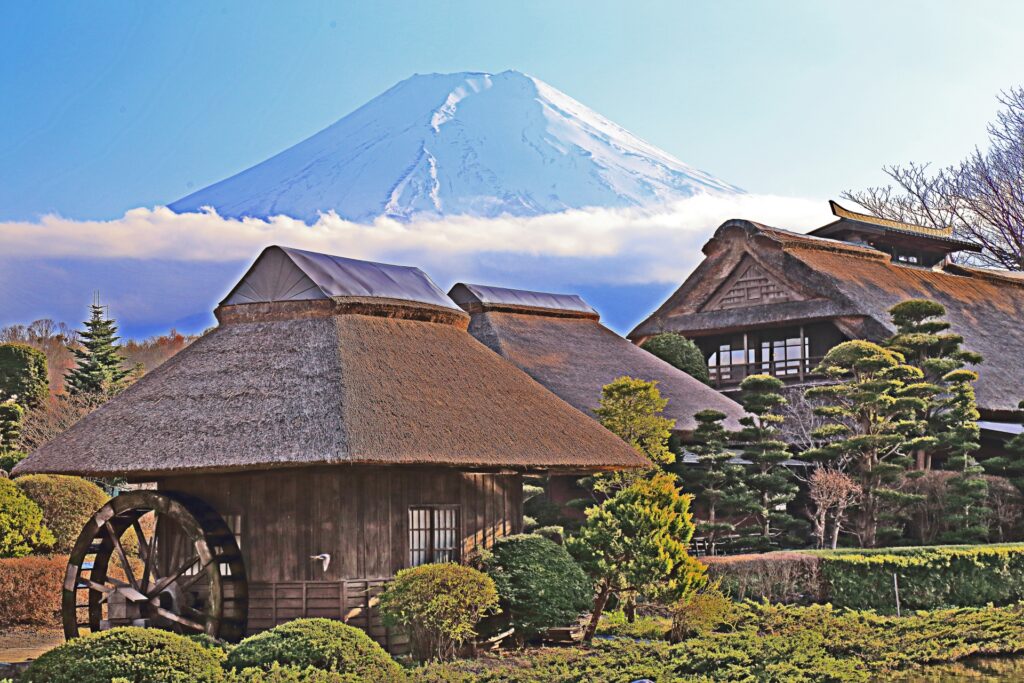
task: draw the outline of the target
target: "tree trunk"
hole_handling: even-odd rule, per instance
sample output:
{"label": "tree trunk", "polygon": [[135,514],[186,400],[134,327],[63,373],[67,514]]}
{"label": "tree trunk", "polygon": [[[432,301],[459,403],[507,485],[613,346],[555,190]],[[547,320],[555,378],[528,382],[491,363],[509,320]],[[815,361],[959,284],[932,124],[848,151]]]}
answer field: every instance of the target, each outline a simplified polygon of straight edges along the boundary
{"label": "tree trunk", "polygon": [[628,623],[635,623],[636,619],[636,595],[631,593],[628,596],[623,606],[624,615]]}
{"label": "tree trunk", "polygon": [[837,548],[842,522],[842,519],[846,508],[841,506],[836,509],[833,528],[832,530],[830,546],[833,550]]}
{"label": "tree trunk", "polygon": [[583,638],[584,642],[591,642],[596,632],[599,620],[606,605],[611,592],[610,586],[607,583],[603,583],[599,592],[595,599],[594,606],[591,618],[585,630]]}

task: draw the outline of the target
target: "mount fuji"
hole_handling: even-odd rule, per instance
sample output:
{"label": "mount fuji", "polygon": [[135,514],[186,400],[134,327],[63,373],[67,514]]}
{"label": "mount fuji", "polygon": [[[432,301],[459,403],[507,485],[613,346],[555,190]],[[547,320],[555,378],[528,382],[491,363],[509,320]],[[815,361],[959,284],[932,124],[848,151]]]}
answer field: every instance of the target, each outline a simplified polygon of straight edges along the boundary
{"label": "mount fuji", "polygon": [[458,215],[481,217],[538,215],[585,207],[648,207],[703,193],[736,194],[744,191],[691,166],[639,138],[546,83],[520,72],[413,75],[313,136],[244,171],[174,202],[169,208],[181,214],[212,206],[222,217],[266,217],[283,214],[311,223],[330,210],[351,221],[369,222],[382,215],[402,220]]}

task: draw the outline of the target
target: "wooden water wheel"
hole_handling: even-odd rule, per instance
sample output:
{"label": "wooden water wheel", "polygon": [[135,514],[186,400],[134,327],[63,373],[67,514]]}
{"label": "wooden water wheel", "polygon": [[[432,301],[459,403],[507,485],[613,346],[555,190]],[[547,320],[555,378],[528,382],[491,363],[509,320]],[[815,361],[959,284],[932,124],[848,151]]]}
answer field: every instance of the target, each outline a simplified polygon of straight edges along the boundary
{"label": "wooden water wheel", "polygon": [[151,626],[188,634],[204,633],[218,639],[236,641],[244,637],[249,603],[244,563],[233,532],[217,512],[198,499],[175,493],[145,490],[124,493],[108,501],[84,527],[70,555],[63,591],[62,614],[65,637],[71,639],[83,634],[126,625]]}

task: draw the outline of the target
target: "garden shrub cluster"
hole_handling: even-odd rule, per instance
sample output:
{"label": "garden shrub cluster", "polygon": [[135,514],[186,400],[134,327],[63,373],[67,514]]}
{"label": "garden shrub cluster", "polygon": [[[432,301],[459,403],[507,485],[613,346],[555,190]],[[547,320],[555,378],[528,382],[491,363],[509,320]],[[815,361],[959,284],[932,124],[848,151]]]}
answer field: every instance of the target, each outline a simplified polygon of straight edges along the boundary
{"label": "garden shrub cluster", "polygon": [[1024,606],[933,611],[900,618],[880,616],[870,612],[847,611],[825,606],[782,606],[750,603],[738,604],[739,618],[720,625],[717,629],[673,645],[663,641],[640,641],[624,638],[595,642],[592,647],[536,649],[516,656],[427,665],[413,672],[414,680],[425,683],[578,683],[593,681],[626,681],[646,678],[658,681],[722,681],[739,682],[770,681],[854,681],[885,680],[894,671],[984,654],[1010,654],[1024,651]]}
{"label": "garden shrub cluster", "polygon": [[108,496],[99,486],[81,477],[37,474],[22,476],[14,480],[19,489],[42,509],[44,524],[53,534],[55,538],[53,549],[57,552],[69,553],[88,520],[107,501]]}
{"label": "garden shrub cluster", "polygon": [[475,627],[483,617],[496,611],[498,606],[498,594],[493,580],[481,571],[462,565],[446,563],[424,565],[399,571],[394,579],[380,595],[380,612],[387,626],[399,628],[409,634],[413,654],[419,661],[452,659],[464,643],[476,635]]}
{"label": "garden shrub cluster", "polygon": [[[365,632],[336,620],[317,618],[291,621],[245,639],[229,652],[225,667],[236,670],[257,669],[271,671],[275,664],[303,669],[308,667],[351,676],[353,680],[365,680],[377,683],[398,683],[405,680],[402,671],[381,646],[370,638]],[[249,673],[246,681],[286,681],[302,679],[268,677],[261,679],[254,673]],[[282,676],[296,674],[290,671],[273,675]]]}
{"label": "garden shrub cluster", "polygon": [[23,683],[52,683],[56,681],[74,681],[78,683],[108,683],[116,679],[125,679],[134,683],[221,683],[225,678],[221,663],[222,655],[183,636],[156,629],[126,628],[121,627],[85,636],[63,644],[39,657],[18,680]]}
{"label": "garden shrub cluster", "polygon": [[60,624],[61,592],[68,558],[64,556],[48,557],[31,557],[0,559],[0,629],[21,625],[42,626],[56,626]]}
{"label": "garden shrub cluster", "polygon": [[513,628],[519,642],[536,638],[552,627],[569,625],[576,622],[581,614],[590,608],[593,594],[592,583],[564,547],[538,535],[525,534],[510,536],[496,541],[485,567],[487,574],[493,579],[499,595],[502,618]]}

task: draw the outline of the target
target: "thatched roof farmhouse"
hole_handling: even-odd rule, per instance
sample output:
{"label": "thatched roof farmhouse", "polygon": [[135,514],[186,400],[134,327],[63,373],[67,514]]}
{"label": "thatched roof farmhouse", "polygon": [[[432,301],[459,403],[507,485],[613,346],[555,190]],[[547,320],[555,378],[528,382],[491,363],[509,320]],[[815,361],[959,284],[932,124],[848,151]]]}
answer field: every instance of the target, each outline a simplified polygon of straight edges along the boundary
{"label": "thatched roof farmhouse", "polygon": [[603,386],[624,375],[656,382],[663,397],[669,399],[664,415],[675,420],[677,432],[690,433],[696,426],[693,414],[704,409],[717,409],[727,415],[726,427],[737,429],[744,411],[736,402],[633,344],[601,324],[599,314],[578,296],[535,292],[472,284],[458,283],[450,290],[449,296],[471,315],[469,332],[481,342],[514,364],[568,403],[589,414],[597,407]]}
{"label": "thatched roof farmhouse", "polygon": [[[106,505],[85,528],[72,554],[64,594],[65,633],[69,635],[136,622],[230,638],[301,616],[333,617],[361,626],[394,651],[404,644],[380,624],[372,598],[398,569],[428,562],[457,561],[472,549],[521,530],[523,472],[588,472],[648,466],[631,447],[467,333],[470,318],[419,269],[372,263],[279,247],[268,247],[215,311],[220,325],[19,464],[14,473],[63,473],[155,482],[157,488],[122,494]],[[129,528],[143,536],[147,514],[159,518],[140,550],[150,570],[127,583],[106,577],[107,564]],[[81,604],[88,604],[88,622],[78,622]]]}

